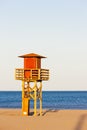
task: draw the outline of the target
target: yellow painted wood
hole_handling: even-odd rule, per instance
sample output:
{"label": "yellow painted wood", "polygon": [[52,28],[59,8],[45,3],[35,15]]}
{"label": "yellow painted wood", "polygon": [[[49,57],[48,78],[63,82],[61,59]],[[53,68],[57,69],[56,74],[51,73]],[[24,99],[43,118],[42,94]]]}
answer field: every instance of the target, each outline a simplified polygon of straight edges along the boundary
{"label": "yellow painted wood", "polygon": [[24,81],[22,81],[22,114],[23,116],[23,111],[24,109],[23,110],[24,104],[23,100],[24,98]]}
{"label": "yellow painted wood", "polygon": [[40,117],[42,114],[42,80],[40,83],[40,98],[39,96],[40,100]]}
{"label": "yellow painted wood", "polygon": [[[22,69],[24,68],[20,69],[22,68],[18,68],[16,69],[15,70],[15,79],[17,80],[19,80],[30,81],[28,82],[36,80],[38,81],[39,80],[48,80],[49,78],[49,70],[48,69],[24,69],[26,68]],[[25,78],[24,73],[25,70],[29,71],[30,73],[30,77],[29,78]]]}
{"label": "yellow painted wood", "polygon": [[36,82],[37,83],[35,80],[34,85],[34,116],[36,116],[37,103],[37,95],[36,97],[37,92],[36,94],[37,88]]}
{"label": "yellow painted wood", "polygon": [[22,106],[22,115],[27,116],[28,116],[29,111],[28,113],[29,108],[28,103],[28,98],[23,98],[22,103],[23,103]]}
{"label": "yellow painted wood", "polygon": [[[30,101],[33,100],[34,100],[34,116],[38,115],[37,114],[37,99],[39,99],[40,103],[40,115],[42,115],[42,81],[39,81],[34,80],[33,83],[34,81],[34,86],[32,87],[30,86],[30,82],[25,82],[27,81],[22,80],[22,115],[25,116],[29,115],[30,107]],[[40,84],[38,87],[37,85],[38,81]]]}
{"label": "yellow painted wood", "polygon": [[29,110],[28,102],[28,98],[25,98],[24,90],[25,84],[24,80],[23,82],[22,80],[22,115],[23,115],[27,116],[28,114],[28,108]]}

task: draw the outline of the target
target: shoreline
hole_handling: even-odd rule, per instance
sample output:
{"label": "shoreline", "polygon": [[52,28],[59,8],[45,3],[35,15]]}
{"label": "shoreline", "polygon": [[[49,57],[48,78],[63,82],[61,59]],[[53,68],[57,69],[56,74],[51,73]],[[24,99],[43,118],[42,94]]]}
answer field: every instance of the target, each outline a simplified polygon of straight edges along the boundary
{"label": "shoreline", "polygon": [[[87,110],[56,110],[50,109],[52,110],[44,109],[43,110],[43,115],[41,116],[22,116],[22,112],[21,109],[6,109],[0,108],[0,130],[36,130],[34,129],[39,130],[54,130],[52,129],[59,130],[86,130],[87,128]],[[33,110],[34,109],[30,110],[33,111]],[[38,109],[37,111],[39,111]]]}

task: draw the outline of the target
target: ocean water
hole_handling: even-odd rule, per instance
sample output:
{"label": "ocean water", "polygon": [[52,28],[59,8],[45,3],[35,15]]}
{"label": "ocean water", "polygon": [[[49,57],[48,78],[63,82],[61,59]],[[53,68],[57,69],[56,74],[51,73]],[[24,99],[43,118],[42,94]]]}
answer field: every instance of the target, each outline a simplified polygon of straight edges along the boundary
{"label": "ocean water", "polygon": [[[43,108],[46,109],[87,109],[87,91],[43,91]],[[0,91],[0,108],[21,108],[21,92],[17,91],[19,92],[15,91]],[[31,108],[33,108],[33,100],[31,100],[30,105]],[[39,108],[39,100],[37,103],[37,108]]]}

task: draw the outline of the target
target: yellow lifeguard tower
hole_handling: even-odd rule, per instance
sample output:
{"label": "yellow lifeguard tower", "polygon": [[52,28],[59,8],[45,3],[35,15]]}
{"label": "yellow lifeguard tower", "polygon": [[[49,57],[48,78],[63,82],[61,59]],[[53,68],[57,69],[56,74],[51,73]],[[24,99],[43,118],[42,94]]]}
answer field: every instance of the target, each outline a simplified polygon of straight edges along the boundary
{"label": "yellow lifeguard tower", "polygon": [[[38,55],[39,54],[29,53],[31,54],[26,54],[18,57],[23,58],[24,58],[24,68],[16,68],[15,71],[15,79],[18,80],[22,80],[22,115],[27,115],[25,116],[29,115],[30,111],[30,100],[33,99],[34,101],[34,115],[38,114],[37,113],[37,101],[39,98],[40,102],[40,115],[42,115],[42,83],[43,79],[45,81],[49,79],[49,70],[47,69],[41,69],[41,58],[46,58],[46,57]],[[32,81],[34,85],[33,84],[33,88],[30,84]],[[38,85],[39,82],[39,87]]]}

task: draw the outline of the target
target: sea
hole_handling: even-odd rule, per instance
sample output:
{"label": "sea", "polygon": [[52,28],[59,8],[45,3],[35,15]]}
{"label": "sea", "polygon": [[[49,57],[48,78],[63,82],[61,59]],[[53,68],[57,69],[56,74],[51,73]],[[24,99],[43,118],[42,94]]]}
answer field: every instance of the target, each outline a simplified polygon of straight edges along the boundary
{"label": "sea", "polygon": [[[44,91],[42,92],[43,100],[43,109],[56,109],[54,110],[63,109],[87,109],[87,91]],[[0,91],[0,108],[21,108],[22,106],[22,95],[21,91]],[[30,108],[33,108],[33,100],[31,100],[30,103]],[[39,108],[39,99],[37,102],[37,108]]]}

